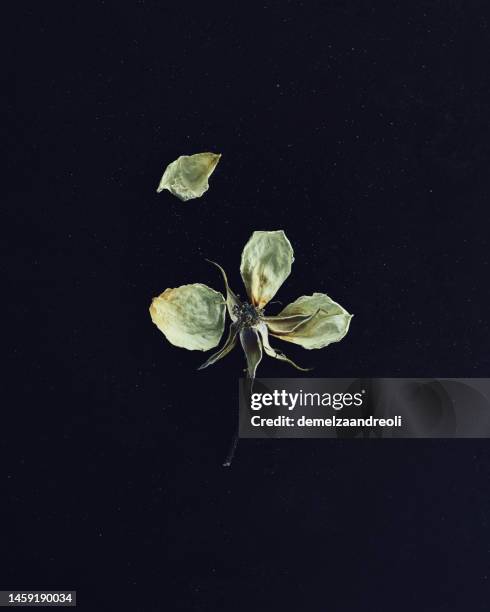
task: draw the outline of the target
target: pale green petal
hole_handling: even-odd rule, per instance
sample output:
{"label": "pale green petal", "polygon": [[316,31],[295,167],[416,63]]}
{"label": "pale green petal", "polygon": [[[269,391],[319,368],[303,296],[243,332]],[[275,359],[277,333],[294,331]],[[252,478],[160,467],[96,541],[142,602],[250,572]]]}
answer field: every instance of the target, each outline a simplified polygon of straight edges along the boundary
{"label": "pale green petal", "polygon": [[150,314],[153,322],[164,334],[171,344],[190,350],[209,350],[217,346],[223,333],[225,320],[225,301],[222,294],[202,284],[198,283],[167,289],[158,297],[154,298],[150,307]]}
{"label": "pale green petal", "polygon": [[314,315],[292,331],[288,333],[274,333],[270,329],[271,335],[286,341],[298,344],[307,349],[316,349],[323,348],[334,342],[338,342],[347,334],[352,316],[341,306],[329,298],[326,294],[316,293],[310,296],[302,296],[281,311],[277,317],[289,317],[297,315]]}
{"label": "pale green petal", "polygon": [[254,305],[263,308],[274,296],[290,273],[294,257],[292,246],[282,230],[276,231],[255,231],[244,248],[241,261],[241,274],[249,297]]}
{"label": "pale green petal", "polygon": [[159,192],[166,189],[183,201],[187,201],[201,196],[208,190],[209,186],[208,179],[213,172],[220,159],[221,155],[208,152],[204,153],[200,153],[189,156],[184,155],[168,165],[163,175],[157,190]]}

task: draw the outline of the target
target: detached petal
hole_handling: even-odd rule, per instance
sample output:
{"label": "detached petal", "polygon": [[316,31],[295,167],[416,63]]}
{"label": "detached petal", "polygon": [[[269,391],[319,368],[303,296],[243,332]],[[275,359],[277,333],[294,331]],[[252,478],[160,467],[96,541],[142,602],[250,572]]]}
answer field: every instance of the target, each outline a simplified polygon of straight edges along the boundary
{"label": "detached petal", "polygon": [[183,155],[167,166],[157,189],[158,193],[166,189],[183,201],[187,201],[201,196],[209,189],[208,179],[213,172],[220,159],[221,155],[208,152],[189,156]]}
{"label": "detached petal", "polygon": [[309,371],[313,368],[304,368],[298,365],[290,359],[280,351],[270,346],[268,338],[268,330],[266,325],[263,323],[258,326],[259,332],[261,336],[263,346],[265,353],[269,356],[288,363],[297,369],[301,371]]}
{"label": "detached petal", "polygon": [[225,317],[225,301],[222,294],[202,284],[197,283],[167,289],[158,297],[154,298],[150,307],[150,313],[152,320],[171,344],[190,350],[197,350],[206,351],[217,346],[223,333]]}
{"label": "detached petal", "polygon": [[291,244],[282,230],[276,231],[255,231],[245,246],[242,255],[240,271],[249,297],[254,305],[262,308],[272,299],[291,271],[291,266],[294,260],[294,254]]}
{"label": "detached petal", "polygon": [[256,370],[262,358],[262,347],[258,333],[253,327],[246,327],[241,330],[240,335],[240,339],[247,361],[247,369],[248,377],[253,380],[255,377]]}
{"label": "detached petal", "polygon": [[316,293],[310,296],[302,296],[285,308],[277,317],[281,318],[302,315],[313,315],[288,333],[276,333],[270,328],[271,334],[283,340],[300,345],[307,349],[316,349],[323,348],[334,342],[338,342],[347,334],[352,316],[341,306],[329,298],[326,294]]}

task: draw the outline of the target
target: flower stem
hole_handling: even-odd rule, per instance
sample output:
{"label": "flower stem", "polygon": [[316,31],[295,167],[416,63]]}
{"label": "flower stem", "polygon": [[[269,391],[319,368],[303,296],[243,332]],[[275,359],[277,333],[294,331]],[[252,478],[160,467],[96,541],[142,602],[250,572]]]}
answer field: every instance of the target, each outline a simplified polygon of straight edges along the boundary
{"label": "flower stem", "polygon": [[223,467],[230,467],[234,457],[237,446],[238,446],[239,436],[238,425],[232,437],[231,445],[224,463],[223,462]]}
{"label": "flower stem", "polygon": [[[230,447],[226,458],[224,464],[223,462],[223,467],[230,467],[232,462],[238,445],[239,439],[240,417],[239,402],[238,407],[238,412],[236,416],[236,427],[232,438]],[[250,405],[250,400],[253,387],[254,379],[252,379],[247,375],[245,379],[245,382],[243,390],[245,395],[245,400],[249,403],[246,405]],[[248,374],[248,370],[244,371]]]}

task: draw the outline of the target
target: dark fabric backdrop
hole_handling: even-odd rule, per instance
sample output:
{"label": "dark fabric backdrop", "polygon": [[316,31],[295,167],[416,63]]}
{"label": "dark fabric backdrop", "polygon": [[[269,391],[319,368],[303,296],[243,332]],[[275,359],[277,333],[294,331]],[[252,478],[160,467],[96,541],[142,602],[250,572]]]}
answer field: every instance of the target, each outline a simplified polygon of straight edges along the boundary
{"label": "dark fabric backdrop", "polygon": [[[489,376],[489,275],[488,226],[490,145],[489,26],[486,2],[287,2],[188,4],[157,2],[24,3],[6,10],[7,160],[3,191],[5,244],[3,401],[1,414],[2,552],[1,588],[74,588],[83,610],[253,610],[477,612],[487,610],[490,574],[490,453],[487,441],[242,440],[232,469],[221,468],[236,419],[237,382],[244,365],[240,350],[204,372],[195,372],[206,355],[173,348],[149,320],[150,299],[166,288],[199,281],[222,291],[221,278],[205,257],[224,265],[234,290],[244,295],[238,268],[242,249],[253,230],[284,229],[296,252],[293,272],[276,297],[285,303],[315,291],[326,292],[355,314],[348,337],[325,350],[309,352],[291,345],[281,347],[300,363],[315,366],[313,376]],[[210,150],[224,154],[204,198],[186,203],[155,190],[165,165],[179,155]],[[262,376],[295,376],[287,365],[268,359],[261,364]]]}

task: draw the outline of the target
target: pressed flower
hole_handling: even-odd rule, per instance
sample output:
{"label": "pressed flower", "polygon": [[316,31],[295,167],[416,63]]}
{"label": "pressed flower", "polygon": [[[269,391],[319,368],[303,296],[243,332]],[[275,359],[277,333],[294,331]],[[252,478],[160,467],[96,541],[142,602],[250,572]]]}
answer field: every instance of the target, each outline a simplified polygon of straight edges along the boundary
{"label": "pressed flower", "polygon": [[[223,333],[226,309],[231,319],[228,335],[223,347],[213,354],[199,369],[203,369],[226,356],[239,341],[245,353],[250,392],[260,362],[264,353],[269,356],[288,363],[300,370],[307,371],[296,364],[283,353],[270,345],[269,336],[300,345],[307,349],[320,349],[342,339],[348,331],[352,315],[327,295],[322,293],[314,293],[310,296],[302,296],[284,308],[277,316],[266,316],[264,309],[290,274],[294,256],[291,244],[282,230],[254,232],[243,250],[240,269],[249,300],[244,302],[231,289],[225,272],[219,264],[211,262],[219,268],[223,277],[226,290],[226,299],[218,292],[202,284],[185,285],[174,289],[167,289],[158,297],[153,299],[150,310],[152,320],[172,344],[190,350],[209,350],[217,346]],[[224,465],[230,466],[238,441],[238,429],[233,438],[231,447]]]}
{"label": "pressed flower", "polygon": [[222,155],[208,152],[195,154],[190,156],[184,155],[168,165],[165,170],[157,189],[158,193],[166,189],[183,201],[186,201],[200,197],[209,189],[209,185],[208,180],[215,169]]}
{"label": "pressed flower", "polygon": [[209,357],[198,369],[204,369],[227,355],[239,341],[245,353],[247,364],[247,375],[253,381],[263,354],[288,363],[300,370],[308,370],[297,365],[282,352],[270,345],[269,336],[299,345],[307,349],[320,349],[342,339],[348,331],[352,315],[327,295],[320,292],[301,297],[284,308],[277,316],[267,316],[264,309],[290,274],[294,256],[292,247],[283,230],[254,232],[243,250],[240,271],[248,296],[248,301],[243,301],[230,288],[226,274],[221,266],[212,261],[220,270],[224,280],[226,291],[226,299],[218,292],[202,284],[185,285],[174,289],[168,289],[152,301],[150,312],[152,320],[172,344],[190,350],[209,350],[217,346],[224,330],[225,306],[231,319],[227,339],[222,348]]}

